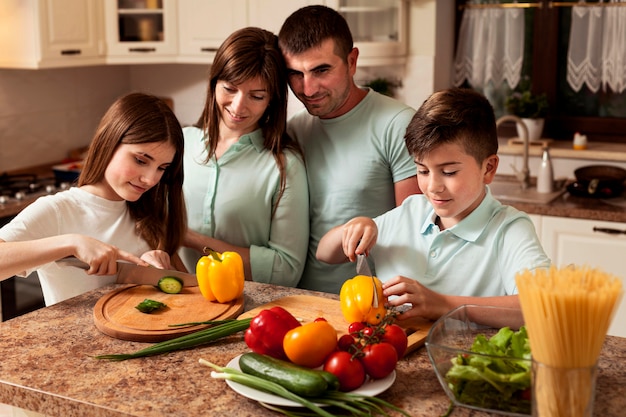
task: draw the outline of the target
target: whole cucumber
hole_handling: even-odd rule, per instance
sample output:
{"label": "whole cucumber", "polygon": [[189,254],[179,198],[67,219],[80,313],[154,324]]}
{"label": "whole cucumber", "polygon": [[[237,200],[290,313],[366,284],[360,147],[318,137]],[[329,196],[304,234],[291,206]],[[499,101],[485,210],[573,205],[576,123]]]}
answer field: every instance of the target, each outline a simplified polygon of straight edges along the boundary
{"label": "whole cucumber", "polygon": [[266,355],[260,354],[253,352],[242,354],[239,360],[239,364],[241,371],[247,374],[254,375],[276,383],[282,386],[295,394],[308,397],[314,397],[322,395],[328,390],[332,390],[339,386],[338,380],[334,375],[324,371],[319,371],[301,366]]}

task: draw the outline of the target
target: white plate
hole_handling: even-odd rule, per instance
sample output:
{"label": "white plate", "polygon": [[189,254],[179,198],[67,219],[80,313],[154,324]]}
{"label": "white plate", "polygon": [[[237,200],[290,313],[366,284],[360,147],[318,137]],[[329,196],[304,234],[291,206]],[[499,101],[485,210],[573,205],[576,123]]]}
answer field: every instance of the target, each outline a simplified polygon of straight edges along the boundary
{"label": "white plate", "polygon": [[[302,407],[302,405],[292,401],[273,394],[263,392],[253,388],[229,380],[225,380],[229,387],[239,394],[253,400],[277,406]],[[355,394],[369,396],[374,396],[383,392],[389,388],[394,383],[396,376],[396,372],[394,371],[384,379],[374,380],[367,379],[365,383],[359,388],[349,392]],[[226,366],[235,369],[240,370],[239,363],[239,357],[242,355],[238,355],[229,362]]]}

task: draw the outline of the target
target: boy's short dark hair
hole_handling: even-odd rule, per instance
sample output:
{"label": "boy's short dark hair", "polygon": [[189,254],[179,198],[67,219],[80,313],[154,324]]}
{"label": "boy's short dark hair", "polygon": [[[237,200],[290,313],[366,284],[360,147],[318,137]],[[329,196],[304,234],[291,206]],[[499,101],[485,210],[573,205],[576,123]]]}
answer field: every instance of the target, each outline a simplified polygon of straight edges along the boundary
{"label": "boy's short dark hair", "polygon": [[409,153],[418,161],[422,160],[430,151],[445,143],[459,143],[464,149],[467,154],[472,156],[481,164],[485,158],[498,153],[498,143],[494,111],[488,100],[481,94],[469,88],[452,88],[433,93],[419,108],[406,129],[405,140]]}
{"label": "boy's short dark hair", "polygon": [[333,39],[335,44],[335,54],[346,61],[348,54],[353,50],[353,39],[348,24],[342,15],[329,7],[317,5],[303,7],[297,10],[286,19],[281,28],[278,35],[280,48],[284,54],[294,55],[299,54],[319,45],[327,39]]}

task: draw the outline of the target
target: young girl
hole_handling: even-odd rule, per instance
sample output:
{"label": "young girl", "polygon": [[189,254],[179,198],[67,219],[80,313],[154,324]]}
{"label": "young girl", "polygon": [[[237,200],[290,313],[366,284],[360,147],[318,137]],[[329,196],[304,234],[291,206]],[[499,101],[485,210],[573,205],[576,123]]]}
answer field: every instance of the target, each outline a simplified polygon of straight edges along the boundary
{"label": "young girl", "polygon": [[308,195],[305,168],[298,145],[286,135],[287,95],[286,69],[274,34],[263,29],[248,27],[235,32],[227,38],[218,50],[210,70],[210,76],[205,107],[196,127],[185,128],[185,174],[184,189],[188,212],[190,230],[184,245],[190,247],[181,252],[187,268],[193,269],[205,245],[217,251],[236,251],[243,257],[246,279],[294,287],[298,282],[304,266],[309,234]]}
{"label": "young girl", "polygon": [[[181,126],[170,108],[160,98],[140,93],[132,93],[117,100],[108,110],[102,119],[90,146],[77,186],[56,194],[39,198],[0,230],[0,280],[15,275],[25,276],[34,270],[38,272],[46,305],[50,305],[90,290],[115,282],[116,260],[124,260],[145,266],[149,264],[161,268],[182,267],[181,261],[171,262],[170,258],[180,246],[186,225],[184,201],[182,194],[182,170],[183,138]],[[73,267],[61,266],[54,261],[73,255],[90,265],[87,271]]]}

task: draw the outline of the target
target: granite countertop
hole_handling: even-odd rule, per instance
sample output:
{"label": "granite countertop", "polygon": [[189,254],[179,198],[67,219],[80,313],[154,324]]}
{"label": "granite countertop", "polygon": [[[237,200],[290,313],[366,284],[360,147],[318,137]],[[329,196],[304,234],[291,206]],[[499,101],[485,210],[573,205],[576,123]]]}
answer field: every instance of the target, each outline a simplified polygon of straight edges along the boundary
{"label": "granite countertop", "polygon": [[569,194],[567,192],[548,204],[515,202],[504,200],[499,200],[503,203],[514,207],[529,214],[574,218],[592,220],[615,222],[626,222],[626,198],[622,197],[603,200],[603,199],[579,197]]}
{"label": "granite countertop", "polygon": [[[164,355],[118,362],[95,360],[92,355],[133,352],[148,344],[114,339],[99,332],[93,323],[93,309],[98,299],[118,286],[113,285],[95,290],[55,305],[0,323],[0,402],[52,416],[116,417],[121,416],[171,416],[190,417],[210,415],[239,416],[276,415],[255,402],[232,391],[224,381],[210,378],[210,369],[197,363],[201,357],[223,366],[235,356],[248,350],[240,333],[212,345]],[[421,347],[398,362],[396,382],[379,396],[404,409],[413,416],[441,416],[447,412],[449,402],[434,373],[425,348]],[[619,416],[626,407],[626,338],[608,336],[600,358],[594,416]],[[245,311],[287,295],[305,294],[337,299],[336,295],[250,282],[245,283]],[[453,413],[455,417],[488,415],[457,406]]]}

